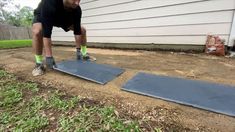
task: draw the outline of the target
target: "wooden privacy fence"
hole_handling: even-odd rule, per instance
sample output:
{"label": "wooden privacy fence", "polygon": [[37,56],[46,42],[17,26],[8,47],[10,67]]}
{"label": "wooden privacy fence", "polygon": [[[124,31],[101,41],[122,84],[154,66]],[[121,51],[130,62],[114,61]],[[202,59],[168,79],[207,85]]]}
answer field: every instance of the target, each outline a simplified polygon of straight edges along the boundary
{"label": "wooden privacy fence", "polygon": [[0,40],[8,40],[23,39],[31,39],[32,37],[31,28],[25,27],[18,27],[2,24],[0,24]]}

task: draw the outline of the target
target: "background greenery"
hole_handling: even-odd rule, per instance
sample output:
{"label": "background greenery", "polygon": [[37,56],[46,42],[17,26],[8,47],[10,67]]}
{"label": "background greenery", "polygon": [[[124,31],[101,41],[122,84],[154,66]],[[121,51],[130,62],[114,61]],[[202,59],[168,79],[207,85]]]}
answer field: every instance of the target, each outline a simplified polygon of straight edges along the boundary
{"label": "background greenery", "polygon": [[15,26],[22,26],[27,27],[31,26],[31,25],[33,18],[33,9],[31,7],[27,7],[27,6],[21,8],[20,6],[15,4],[12,0],[0,0],[0,23],[3,23]]}
{"label": "background greenery", "polygon": [[32,45],[32,40],[0,40],[0,49],[4,49],[17,48],[24,47],[28,47]]}

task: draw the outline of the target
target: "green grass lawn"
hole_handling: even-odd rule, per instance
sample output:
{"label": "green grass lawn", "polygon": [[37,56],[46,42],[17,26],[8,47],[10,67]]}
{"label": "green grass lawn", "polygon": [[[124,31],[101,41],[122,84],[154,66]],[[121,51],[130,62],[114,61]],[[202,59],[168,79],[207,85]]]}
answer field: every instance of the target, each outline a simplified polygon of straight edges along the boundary
{"label": "green grass lawn", "polygon": [[0,40],[0,49],[8,49],[15,48],[28,47],[32,45],[32,40]]}
{"label": "green grass lawn", "polygon": [[[25,82],[21,80],[18,80],[16,76],[9,74],[5,71],[0,69],[0,131],[30,132],[43,130],[44,131],[48,131],[52,130],[68,132],[66,131],[79,131],[83,132],[88,131],[116,131],[137,132],[141,131],[139,125],[137,121],[128,119],[120,118],[114,108],[110,106],[105,106],[101,104],[97,103],[88,103],[93,101],[89,99],[76,96],[71,96],[55,89],[49,88],[44,88],[33,82]],[[158,132],[162,131],[158,129],[154,130]]]}

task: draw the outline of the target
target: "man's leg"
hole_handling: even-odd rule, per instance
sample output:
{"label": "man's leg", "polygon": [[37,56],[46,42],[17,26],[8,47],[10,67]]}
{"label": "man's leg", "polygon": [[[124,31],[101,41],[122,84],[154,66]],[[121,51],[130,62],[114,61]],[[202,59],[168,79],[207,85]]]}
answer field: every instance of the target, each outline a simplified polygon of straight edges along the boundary
{"label": "man's leg", "polygon": [[42,57],[43,49],[42,28],[42,24],[40,23],[34,23],[32,27],[32,36],[33,50],[35,54],[35,57],[36,65],[32,73],[34,77],[35,76],[41,75],[43,74],[45,69],[44,70],[43,63],[43,55]]}
{"label": "man's leg", "polygon": [[33,36],[32,40],[33,44],[33,48],[35,55],[42,55],[43,49],[43,44],[42,29],[42,24],[40,23],[34,23],[32,27],[32,38]]}

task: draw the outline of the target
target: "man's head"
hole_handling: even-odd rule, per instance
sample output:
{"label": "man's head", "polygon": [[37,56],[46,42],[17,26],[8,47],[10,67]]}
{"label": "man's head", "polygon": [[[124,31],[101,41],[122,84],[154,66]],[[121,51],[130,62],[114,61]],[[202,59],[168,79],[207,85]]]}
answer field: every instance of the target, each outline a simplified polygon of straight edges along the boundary
{"label": "man's head", "polygon": [[63,0],[64,6],[67,8],[73,8],[73,9],[79,6],[80,0]]}

